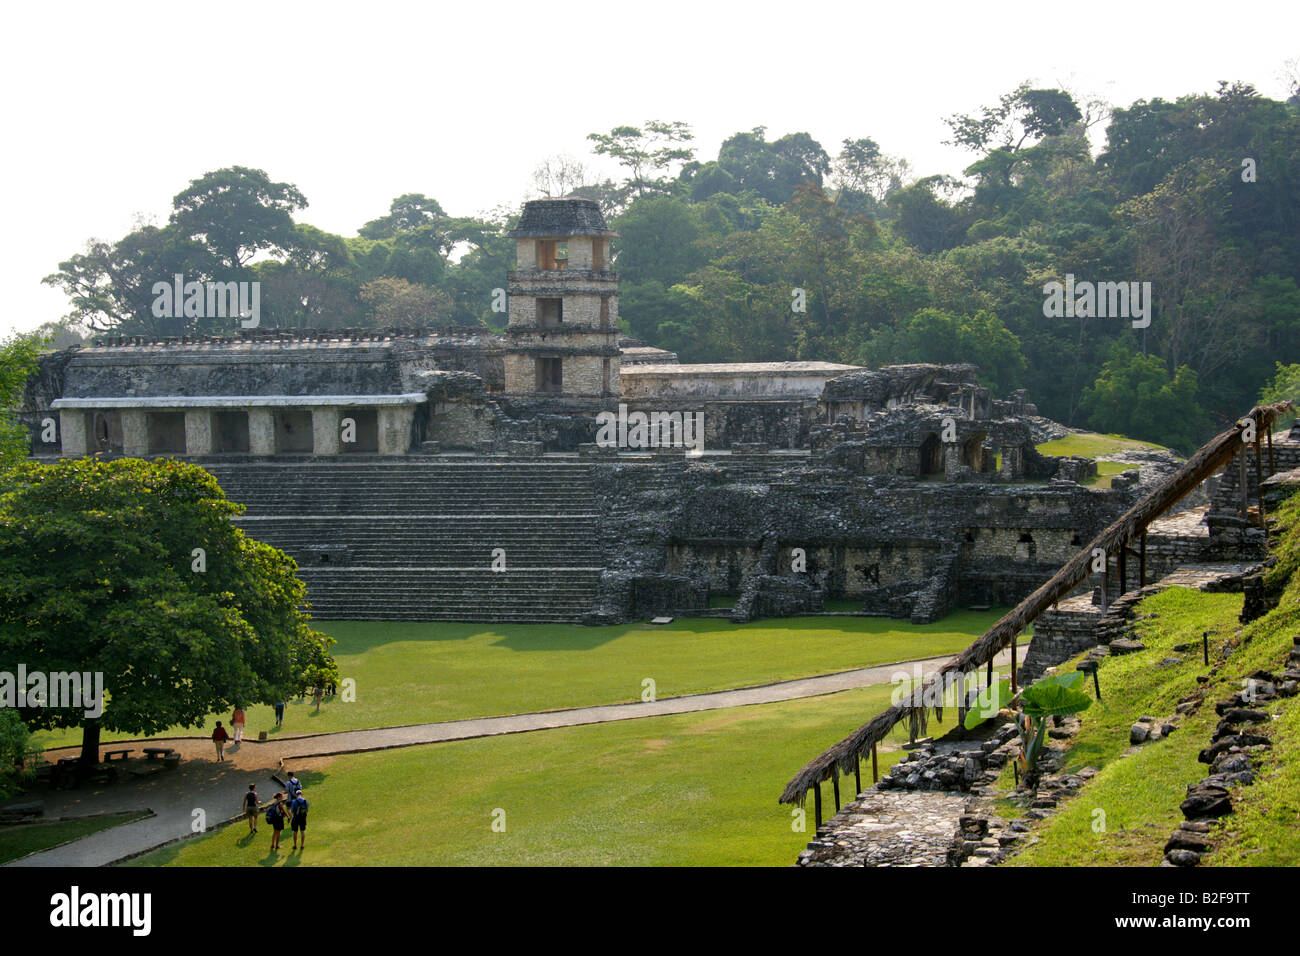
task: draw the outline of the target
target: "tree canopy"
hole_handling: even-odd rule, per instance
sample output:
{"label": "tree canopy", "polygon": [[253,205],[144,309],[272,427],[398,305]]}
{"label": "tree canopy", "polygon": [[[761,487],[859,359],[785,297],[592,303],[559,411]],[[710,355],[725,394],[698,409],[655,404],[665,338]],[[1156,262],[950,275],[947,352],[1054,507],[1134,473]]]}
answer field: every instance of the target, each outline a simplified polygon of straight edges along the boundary
{"label": "tree canopy", "polygon": [[0,486],[0,671],[89,672],[101,672],[107,701],[101,716],[88,718],[81,709],[25,708],[20,713],[32,728],[81,726],[84,730],[83,760],[96,760],[99,729],[151,735],[176,725],[197,726],[213,711],[282,699],[323,674],[338,675],[327,649],[333,640],[312,630],[301,609],[306,594],[291,557],[248,537],[228,520],[243,508],[227,500],[214,478],[200,467],[172,460],[124,459],[108,462],[90,458],[45,465],[27,461],[6,473]]}

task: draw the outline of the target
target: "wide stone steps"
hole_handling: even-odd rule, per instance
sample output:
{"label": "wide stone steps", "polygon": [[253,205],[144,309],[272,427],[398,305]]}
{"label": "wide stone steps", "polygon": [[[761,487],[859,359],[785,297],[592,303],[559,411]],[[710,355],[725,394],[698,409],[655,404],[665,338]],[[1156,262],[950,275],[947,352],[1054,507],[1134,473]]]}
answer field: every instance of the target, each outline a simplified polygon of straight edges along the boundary
{"label": "wide stone steps", "polygon": [[[313,615],[321,619],[408,620],[578,621],[592,609],[602,569],[590,465],[572,461],[468,461],[374,458],[346,460],[254,461],[207,460],[200,462],[214,474],[230,499],[245,504],[246,512],[233,521],[250,536],[284,550],[298,561]],[[505,549],[506,572],[491,571],[493,548]]]}

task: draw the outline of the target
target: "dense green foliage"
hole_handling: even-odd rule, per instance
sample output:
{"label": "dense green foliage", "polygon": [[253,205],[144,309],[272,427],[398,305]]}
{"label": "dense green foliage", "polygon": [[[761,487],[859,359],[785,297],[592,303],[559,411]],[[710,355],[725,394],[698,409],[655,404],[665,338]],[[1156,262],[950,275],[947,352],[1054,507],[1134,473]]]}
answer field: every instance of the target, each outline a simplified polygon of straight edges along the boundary
{"label": "dense green foliage", "polygon": [[[1110,112],[1060,90],[1020,86],[983,110],[948,118],[952,143],[969,151],[973,162],[960,175],[913,176],[906,160],[885,155],[871,138],[848,139],[834,156],[805,131],[769,138],[763,126],[727,137],[714,159],[697,158],[687,124],[653,120],[588,136],[593,153],[615,161],[622,178],[599,181],[579,162],[552,156],[535,173],[539,194],[597,198],[621,236],[616,249],[624,329],[637,338],[678,352],[683,361],[825,360],[874,365],[914,361],[971,361],[996,393],[1026,386],[1044,414],[1071,424],[1189,447],[1248,408],[1276,366],[1300,351],[1300,96],[1283,103],[1262,97],[1249,85],[1225,83],[1214,93],[1137,102]],[[93,243],[46,279],[69,293],[73,318],[95,329],[154,334],[234,330],[231,319],[157,318],[150,310],[152,282],[180,273],[194,280],[261,280],[265,326],[503,324],[492,298],[512,264],[511,212],[501,210],[485,218],[452,218],[432,197],[408,193],[347,239],[292,220],[307,201],[291,184],[273,182],[263,171],[234,167],[205,174],[176,197],[166,226],[144,226],[115,243]],[[1151,283],[1149,325],[1130,317],[1047,317],[1044,285],[1070,276],[1091,283]],[[1095,155],[1087,132],[1105,122],[1105,146]]]}
{"label": "dense green foliage", "polygon": [[43,342],[40,335],[14,336],[0,343],[0,472],[26,458],[30,452],[31,438],[26,429],[17,419],[12,410],[21,406],[25,384],[35,369]]}
{"label": "dense green foliage", "polygon": [[228,520],[242,508],[228,501],[212,476],[197,466],[172,461],[80,459],[45,465],[28,462],[6,473],[0,487],[0,671],[101,672],[106,703],[98,720],[75,706],[23,707],[19,712],[31,728],[83,727],[88,754],[102,729],[140,734],[200,723],[209,713],[239,704],[280,700],[310,679],[337,676],[327,649],[331,640],[311,630],[299,608],[306,595],[290,557],[246,536]]}

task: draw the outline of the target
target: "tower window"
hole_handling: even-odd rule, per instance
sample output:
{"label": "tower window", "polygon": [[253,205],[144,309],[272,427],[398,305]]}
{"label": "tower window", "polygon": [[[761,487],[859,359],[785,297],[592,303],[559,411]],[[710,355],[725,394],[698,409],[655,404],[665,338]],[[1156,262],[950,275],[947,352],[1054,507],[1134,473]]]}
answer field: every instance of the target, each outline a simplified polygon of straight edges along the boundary
{"label": "tower window", "polygon": [[538,358],[536,368],[536,391],[547,393],[560,393],[563,387],[562,374],[562,360],[558,357],[551,358]]}
{"label": "tower window", "polygon": [[560,240],[538,240],[537,247],[537,269],[550,271],[563,270],[567,267],[567,242]]}

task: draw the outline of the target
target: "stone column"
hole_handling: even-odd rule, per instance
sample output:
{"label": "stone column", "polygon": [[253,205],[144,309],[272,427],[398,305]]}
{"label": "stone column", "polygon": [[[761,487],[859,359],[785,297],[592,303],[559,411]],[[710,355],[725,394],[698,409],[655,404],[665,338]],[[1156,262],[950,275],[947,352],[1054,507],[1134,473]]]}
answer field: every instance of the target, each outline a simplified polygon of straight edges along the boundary
{"label": "stone column", "polygon": [[61,456],[71,458],[82,457],[88,454],[87,426],[88,412],[78,409],[69,409],[59,411],[59,427],[61,442]]}
{"label": "stone column", "polygon": [[945,475],[948,480],[952,480],[957,474],[959,469],[962,464],[961,449],[961,444],[957,442],[948,442],[944,444],[944,467]]}
{"label": "stone column", "polygon": [[273,410],[265,407],[256,407],[248,409],[249,441],[249,454],[254,455],[275,455],[275,426]]}
{"label": "stone column", "polygon": [[212,414],[210,409],[186,409],[185,414],[185,434],[186,454],[190,456],[206,456],[213,454],[213,439]]}
{"label": "stone column", "polygon": [[1021,446],[1010,446],[1004,445],[1001,450],[1002,455],[1000,475],[1007,480],[1014,480],[1020,478],[1023,473],[1023,450]]}
{"label": "stone column", "polygon": [[413,404],[403,406],[381,406],[378,410],[378,452],[384,455],[401,455],[409,453],[411,439],[410,435],[415,409]]}
{"label": "stone column", "polygon": [[311,408],[313,439],[313,454],[319,456],[332,456],[340,454],[340,432],[341,408],[336,406],[316,407]]}
{"label": "stone column", "polygon": [[120,413],[123,442],[123,454],[128,457],[148,457],[148,424],[146,410],[138,408],[123,408]]}

